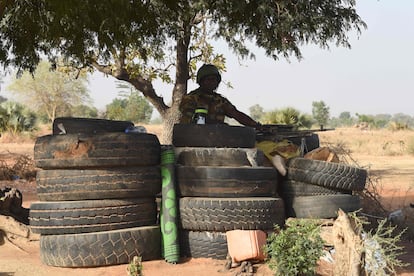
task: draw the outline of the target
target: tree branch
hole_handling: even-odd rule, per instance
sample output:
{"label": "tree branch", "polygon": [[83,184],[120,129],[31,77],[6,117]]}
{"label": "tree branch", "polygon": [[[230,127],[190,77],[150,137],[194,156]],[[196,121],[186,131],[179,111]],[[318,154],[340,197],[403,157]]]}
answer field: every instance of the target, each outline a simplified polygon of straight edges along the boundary
{"label": "tree branch", "polygon": [[[123,61],[120,61],[121,58],[118,58],[116,62],[118,65],[114,71],[115,66],[107,65],[102,65],[98,63],[94,60],[91,63],[94,68],[103,73],[107,75],[110,75],[116,78],[116,79],[125,81],[131,84],[147,98],[150,103],[154,106],[161,115],[165,113],[168,107],[164,102],[163,98],[157,95],[154,88],[151,82],[145,79],[140,75],[131,78],[130,76],[124,67],[117,67],[123,64]],[[120,57],[123,55],[121,53]]]}

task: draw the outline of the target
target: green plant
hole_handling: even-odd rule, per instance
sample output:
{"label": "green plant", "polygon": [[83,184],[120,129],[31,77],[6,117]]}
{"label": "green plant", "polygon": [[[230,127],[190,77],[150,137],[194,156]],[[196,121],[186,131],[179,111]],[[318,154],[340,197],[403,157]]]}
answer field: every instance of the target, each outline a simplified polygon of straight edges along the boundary
{"label": "green plant", "polygon": [[[406,228],[399,232],[397,230],[397,226],[390,225],[389,221],[386,218],[378,221],[377,226],[369,231],[362,231],[361,236],[363,243],[364,258],[363,265],[366,275],[397,275],[396,268],[399,267],[404,267],[408,265],[397,258],[403,253],[403,247],[398,245],[401,240],[402,235],[406,232]],[[370,224],[367,218],[363,216],[358,216],[358,211],[348,213],[348,215],[353,221],[357,228],[363,229],[363,226]]]}
{"label": "green plant", "polygon": [[265,248],[268,258],[269,267],[275,272],[275,275],[282,275],[286,276],[291,275],[314,275],[317,264],[317,262],[322,255],[324,242],[320,236],[320,225],[315,221],[307,219],[293,219],[295,220],[288,221],[286,229],[282,230],[279,225],[275,225],[275,232],[269,235]]}
{"label": "green plant", "polygon": [[140,256],[134,256],[132,261],[129,264],[127,269],[128,273],[128,276],[143,276],[142,271],[143,267],[142,262],[142,257]]}
{"label": "green plant", "polygon": [[35,129],[36,115],[24,106],[16,102],[7,101],[0,104],[0,132],[9,132],[13,134],[20,133],[24,131],[31,131]]}
{"label": "green plant", "polygon": [[313,102],[312,103],[312,113],[313,117],[318,124],[318,125],[323,126],[325,126],[327,123],[329,119],[330,115],[329,107],[322,101],[315,101]]}

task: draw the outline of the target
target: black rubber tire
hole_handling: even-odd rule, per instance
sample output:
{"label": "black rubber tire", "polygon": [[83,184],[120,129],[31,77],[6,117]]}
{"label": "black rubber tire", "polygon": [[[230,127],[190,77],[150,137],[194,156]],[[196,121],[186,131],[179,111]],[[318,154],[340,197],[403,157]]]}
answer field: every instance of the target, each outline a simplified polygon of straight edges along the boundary
{"label": "black rubber tire", "polygon": [[352,192],[345,190],[333,189],[321,186],[311,184],[293,180],[282,180],[281,190],[280,188],[282,198],[288,198],[300,196],[312,196],[321,195],[342,194],[349,194]]}
{"label": "black rubber tire", "polygon": [[217,231],[221,232],[238,229],[243,230],[265,230],[274,229],[275,224],[283,226],[285,221],[284,204],[281,198],[262,197],[238,198],[208,198],[184,197],[179,199],[180,220],[181,228],[186,230],[201,231]]}
{"label": "black rubber tire", "polygon": [[45,235],[70,234],[88,233],[93,232],[129,228],[155,224],[156,220],[156,206],[155,197],[151,198],[147,198],[116,200],[99,200],[77,201],[37,202],[31,204],[29,216],[31,230],[35,233]]}
{"label": "black rubber tire", "polygon": [[285,199],[286,213],[286,217],[309,218],[337,218],[337,212],[339,208],[346,212],[351,212],[360,209],[360,198],[356,195],[352,195],[338,194],[336,195],[331,195],[309,196],[298,197],[288,198]]}
{"label": "black rubber tire", "polygon": [[185,166],[217,166],[236,167],[245,166],[254,167],[263,166],[265,157],[262,151],[255,148],[209,148],[187,147],[176,147],[175,150],[177,164]]}
{"label": "black rubber tire", "polygon": [[37,138],[34,147],[34,154],[35,166],[45,169],[94,168],[129,166],[145,166],[160,165],[161,146],[157,137],[153,134],[141,133],[103,133],[101,134],[78,134],[56,135],[48,135]]}
{"label": "black rubber tire", "polygon": [[101,199],[115,199],[145,197],[153,197],[161,191],[161,171],[159,166],[143,167],[145,166],[137,166],[133,167],[123,167],[111,169],[93,170],[95,169],[83,170],[73,170],[69,169],[63,170],[39,170],[36,176],[37,194],[40,201],[59,201],[78,200]]}
{"label": "black rubber tire", "polygon": [[367,175],[367,171],[363,169],[355,167],[342,163],[337,163],[301,158],[293,158],[288,161],[287,179],[294,180],[311,184],[337,189],[356,191],[362,191],[365,187]]}
{"label": "black rubber tire", "polygon": [[145,226],[120,230],[106,231],[81,234],[57,235],[40,235],[40,258],[43,263],[50,266],[63,267],[93,267],[114,265],[130,263],[134,256],[141,256],[143,261],[156,260],[161,258],[161,232],[159,226]]}
{"label": "black rubber tire", "polygon": [[[128,121],[122,121],[101,119],[91,118],[63,117],[59,117],[53,121],[52,130],[53,135],[63,134],[67,134],[88,133],[93,134],[107,132],[124,132],[129,127],[135,126],[132,122]],[[59,126],[59,125],[64,128],[65,132],[63,133]]]}
{"label": "black rubber tire", "polygon": [[197,231],[180,230],[180,248],[182,257],[204,258],[221,259],[226,259],[228,252],[226,233],[224,232]]}
{"label": "black rubber tire", "polygon": [[[313,150],[320,147],[320,143],[318,134],[314,133],[313,133],[310,135],[304,136],[305,139],[305,143],[304,154]],[[299,146],[301,146],[302,142],[302,137],[290,137],[286,139],[290,140],[293,143]]]}
{"label": "black rubber tire", "polygon": [[176,166],[177,192],[182,197],[252,197],[259,196],[270,197],[276,194],[278,182],[278,171],[272,167],[218,167],[200,166],[196,167],[184,166]]}
{"label": "black rubber tire", "polygon": [[256,132],[254,128],[241,126],[231,126],[224,124],[208,124],[204,125],[190,124],[176,124],[173,128],[173,145],[177,147],[206,147],[239,148],[251,148],[255,147]]}

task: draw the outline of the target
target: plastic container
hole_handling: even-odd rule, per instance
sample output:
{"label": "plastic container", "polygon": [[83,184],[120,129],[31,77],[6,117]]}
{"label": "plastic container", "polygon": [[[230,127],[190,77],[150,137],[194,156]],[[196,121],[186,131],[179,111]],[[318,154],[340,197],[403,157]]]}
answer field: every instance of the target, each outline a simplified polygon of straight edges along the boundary
{"label": "plastic container", "polygon": [[228,251],[229,254],[232,259],[232,262],[239,262],[252,259],[262,261],[266,258],[265,257],[263,248],[265,245],[267,236],[265,232],[260,230],[232,230],[226,232]]}

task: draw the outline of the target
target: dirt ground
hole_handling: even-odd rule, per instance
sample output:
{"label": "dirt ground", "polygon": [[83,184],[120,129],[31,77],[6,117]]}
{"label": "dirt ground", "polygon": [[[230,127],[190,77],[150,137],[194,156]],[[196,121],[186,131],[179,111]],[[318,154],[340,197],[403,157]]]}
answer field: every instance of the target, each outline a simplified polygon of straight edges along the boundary
{"label": "dirt ground", "polygon": [[[32,241],[15,242],[0,238],[0,276],[24,276],[29,275],[40,276],[45,275],[68,276],[72,275],[95,276],[107,276],[127,275],[127,265],[92,268],[81,268],[77,269],[52,267],[42,264],[40,260],[39,242],[36,238]],[[397,209],[414,202],[414,156],[366,156],[353,156],[361,165],[368,168],[371,176],[377,178],[382,203],[390,210]],[[148,276],[173,276],[177,275],[184,276],[193,276],[234,275],[238,272],[237,268],[225,271],[224,262],[219,260],[201,259],[184,259],[178,264],[169,264],[162,260],[143,262],[143,275]],[[23,194],[23,206],[29,209],[31,202],[37,201],[35,182],[30,182],[23,180],[14,181],[0,181],[0,188],[7,186],[13,186],[19,189]],[[398,275],[414,275],[414,243],[404,242],[405,253],[399,258],[410,265],[405,268],[399,270]],[[0,154],[33,154],[33,144],[10,144],[0,143]],[[255,264],[255,275],[273,275],[271,271],[266,264]],[[318,275],[332,275],[332,265],[322,261],[318,268]]]}

